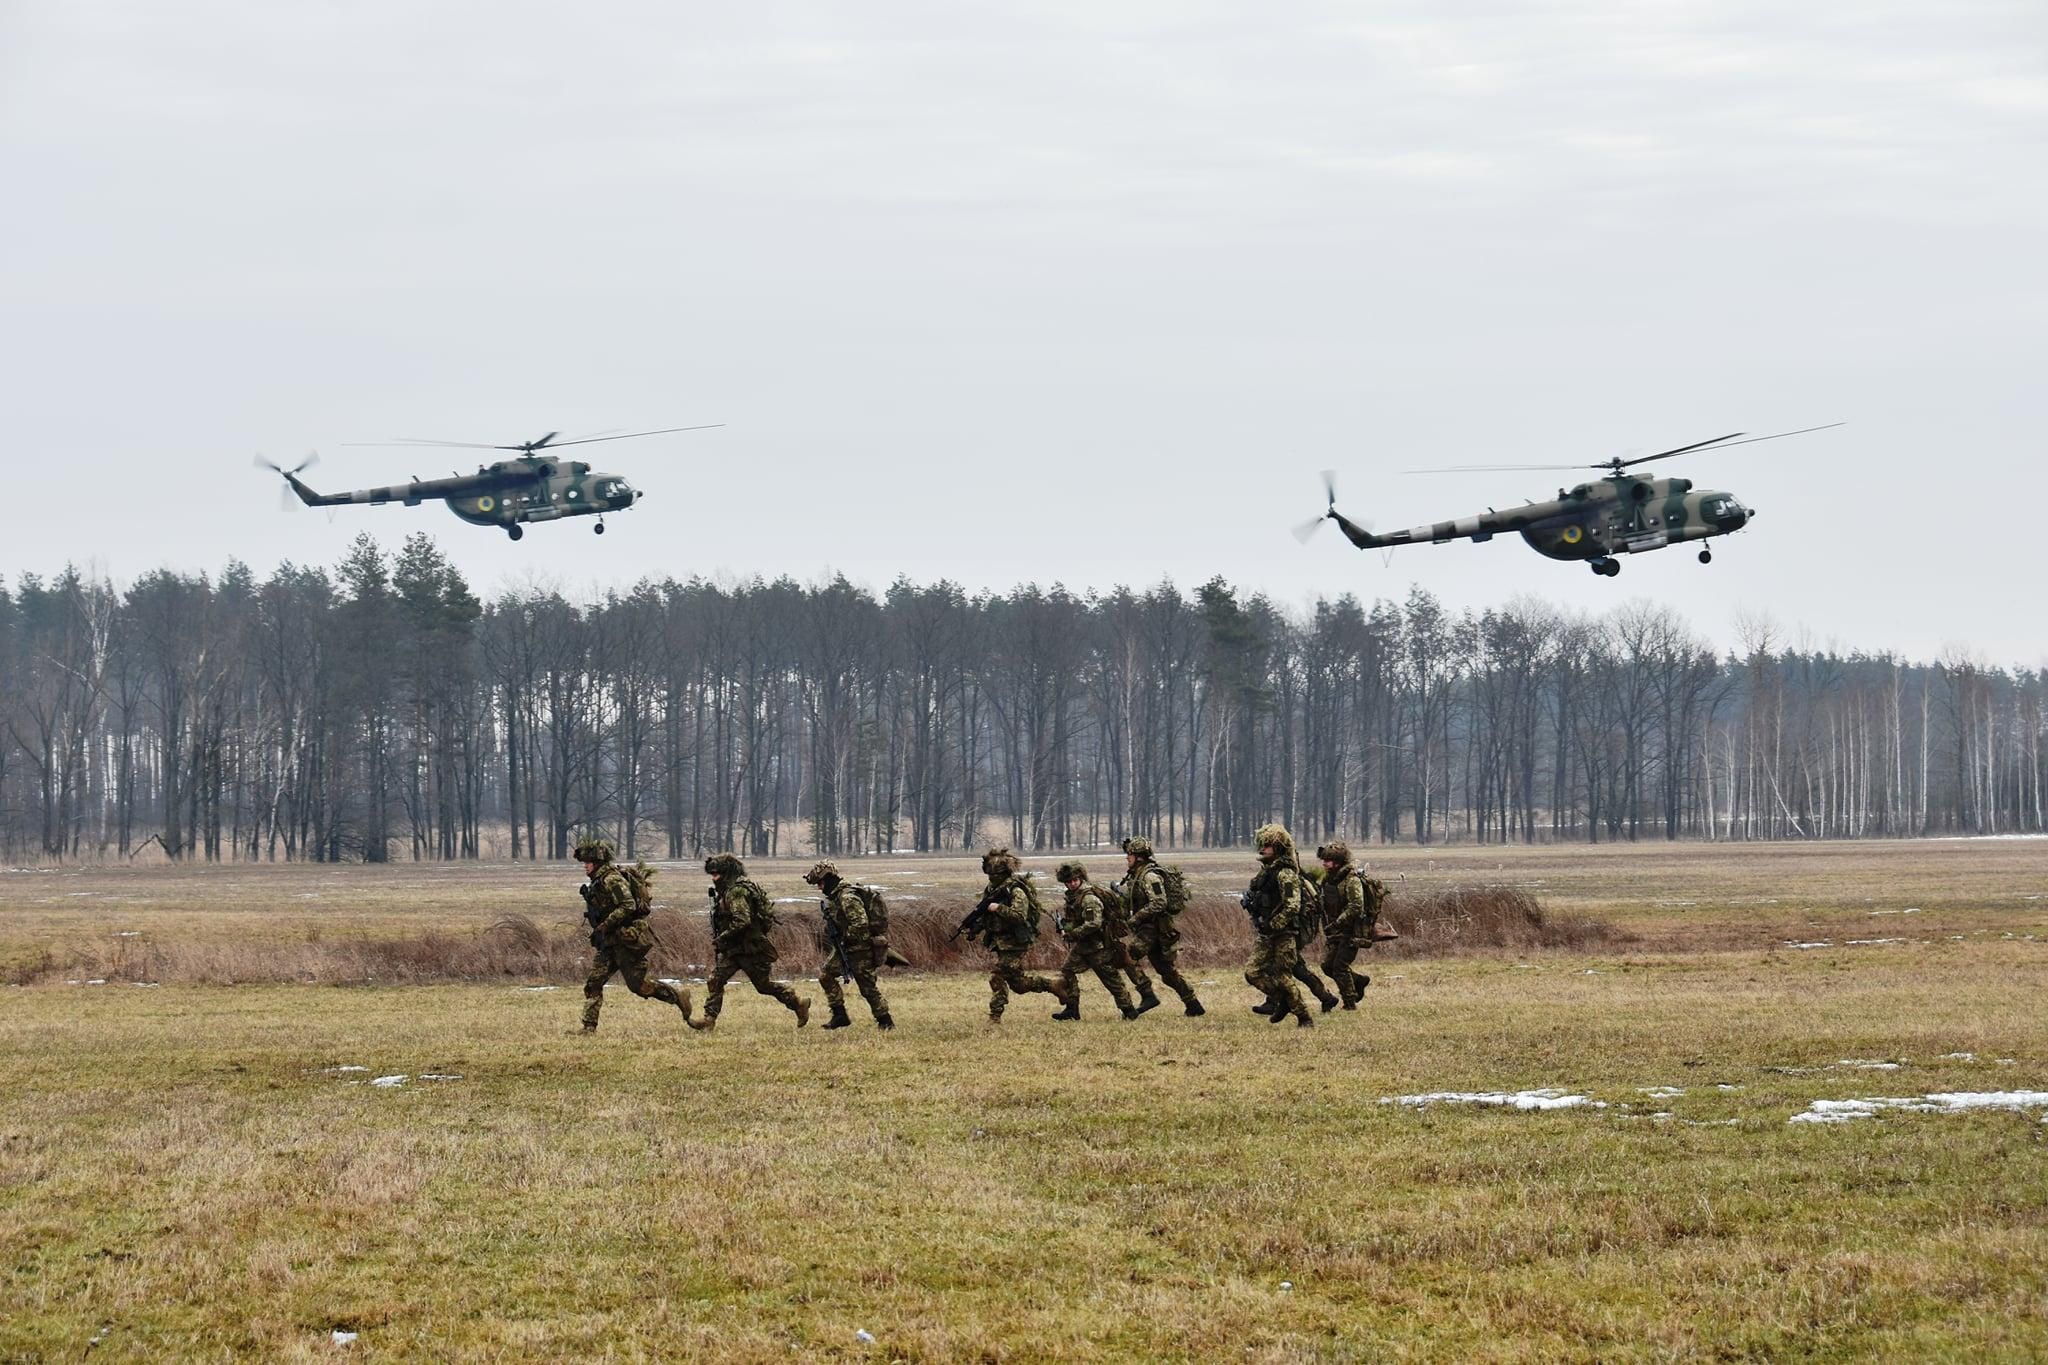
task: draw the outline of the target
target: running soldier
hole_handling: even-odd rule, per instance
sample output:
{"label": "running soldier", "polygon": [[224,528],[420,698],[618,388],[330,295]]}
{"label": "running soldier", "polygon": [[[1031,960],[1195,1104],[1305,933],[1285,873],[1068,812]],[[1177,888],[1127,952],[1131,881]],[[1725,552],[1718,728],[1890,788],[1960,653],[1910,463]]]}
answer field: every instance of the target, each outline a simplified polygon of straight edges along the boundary
{"label": "running soldier", "polygon": [[989,881],[969,923],[978,922],[983,945],[996,955],[996,963],[990,975],[990,1023],[999,1023],[1011,993],[1052,993],[1066,1006],[1076,999],[1059,981],[1023,971],[1022,960],[1038,938],[1041,909],[1029,875],[1022,872],[1020,860],[1006,847],[994,847],[984,854],[981,865]]}
{"label": "running soldier", "polygon": [[805,874],[805,881],[819,888],[821,894],[820,911],[825,937],[819,982],[832,1014],[824,1029],[842,1029],[851,1025],[841,984],[842,971],[855,982],[879,1029],[888,1030],[894,1026],[887,1002],[877,984],[876,973],[887,957],[888,941],[870,924],[866,901],[854,884],[842,878],[832,861],[820,861]]}
{"label": "running soldier", "polygon": [[1327,1013],[1339,1007],[1341,997],[1332,991],[1308,964],[1309,948],[1324,925],[1322,904],[1315,888],[1305,877],[1302,890],[1302,914],[1295,931],[1297,951],[1290,975],[1316,997],[1323,1013]]}
{"label": "running soldier", "polygon": [[[1177,947],[1181,934],[1177,926],[1179,908],[1171,903],[1165,875],[1155,862],[1151,843],[1142,837],[1130,837],[1122,841],[1128,870],[1123,883],[1135,956],[1149,962],[1161,981],[1178,995],[1188,1016],[1199,1016],[1206,1013],[1194,990],[1177,968]],[[1141,1009],[1151,1007],[1141,999]]]}
{"label": "running soldier", "polygon": [[810,1002],[771,978],[769,970],[778,953],[768,933],[774,926],[772,906],[763,890],[747,876],[740,858],[728,852],[707,857],[703,869],[714,879],[708,893],[713,903],[711,918],[715,959],[707,984],[704,1016],[690,1021],[693,1028],[705,1031],[714,1028],[722,1008],[726,984],[736,975],[743,973],[758,992],[776,999],[796,1015],[798,1029],[807,1025]]}
{"label": "running soldier", "polygon": [[597,1031],[604,985],[615,971],[634,994],[676,1006],[690,1023],[692,1006],[690,994],[647,976],[647,961],[655,942],[647,917],[649,908],[634,891],[625,873],[615,865],[613,845],[603,840],[587,840],[577,845],[572,855],[584,864],[587,880],[582,890],[594,956],[585,982],[582,1033]]}
{"label": "running soldier", "polygon": [[1117,941],[1111,935],[1106,918],[1104,895],[1087,883],[1086,868],[1074,863],[1061,863],[1055,876],[1066,888],[1064,912],[1057,925],[1070,950],[1059,972],[1066,997],[1064,1009],[1052,1016],[1055,1020],[1076,1021],[1080,1019],[1078,978],[1082,969],[1092,970],[1116,1003],[1125,1021],[1137,1018],[1139,1013],[1119,975]]}
{"label": "running soldier", "polygon": [[1243,898],[1243,904],[1252,921],[1256,936],[1253,952],[1244,974],[1247,982],[1262,993],[1270,1007],[1254,1011],[1269,1014],[1274,1023],[1292,1015],[1300,1027],[1312,1027],[1313,1021],[1294,982],[1293,969],[1299,954],[1297,931],[1303,911],[1303,879],[1291,835],[1278,823],[1262,826],[1255,835],[1261,867]]}
{"label": "running soldier", "polygon": [[1355,1010],[1371,978],[1355,971],[1352,965],[1360,951],[1371,947],[1378,915],[1385,898],[1385,886],[1356,867],[1347,843],[1336,840],[1317,849],[1317,856],[1326,869],[1321,888],[1326,950],[1322,969],[1337,985],[1345,1010]]}

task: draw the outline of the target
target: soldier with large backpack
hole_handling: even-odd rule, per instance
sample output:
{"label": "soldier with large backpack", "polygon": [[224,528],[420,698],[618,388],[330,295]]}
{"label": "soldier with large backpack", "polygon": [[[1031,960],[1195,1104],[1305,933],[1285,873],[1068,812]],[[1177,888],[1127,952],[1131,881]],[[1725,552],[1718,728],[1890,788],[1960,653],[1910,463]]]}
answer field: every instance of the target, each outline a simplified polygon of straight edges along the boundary
{"label": "soldier with large backpack", "polygon": [[843,879],[832,861],[819,861],[805,875],[804,881],[819,888],[824,953],[818,981],[832,1013],[824,1029],[842,1029],[851,1025],[841,984],[842,971],[853,978],[879,1029],[888,1030],[894,1027],[889,1007],[877,984],[876,970],[886,962],[889,953],[886,919],[872,913],[882,899],[865,888]]}
{"label": "soldier with large backpack", "polygon": [[744,863],[733,853],[718,853],[706,859],[703,870],[714,879],[709,890],[715,966],[707,979],[704,1017],[690,1021],[692,1028],[705,1031],[714,1028],[722,1007],[726,985],[733,976],[743,973],[758,992],[778,1000],[796,1015],[798,1029],[807,1025],[810,1002],[769,975],[778,953],[769,935],[776,923],[771,903],[763,890],[745,875]]}
{"label": "soldier with large backpack", "polygon": [[1055,876],[1067,889],[1063,913],[1057,927],[1070,948],[1059,974],[1068,1000],[1054,1020],[1080,1020],[1078,980],[1082,970],[1092,970],[1111,996],[1126,1021],[1137,1018],[1140,1012],[1122,982],[1116,940],[1105,918],[1105,892],[1089,884],[1084,866],[1072,862],[1060,864]]}
{"label": "soldier with large backpack", "polygon": [[1387,893],[1384,884],[1357,869],[1347,843],[1332,840],[1315,851],[1325,870],[1320,890],[1323,909],[1326,952],[1321,968],[1337,984],[1344,1010],[1355,1010],[1370,979],[1351,967],[1361,949],[1369,949],[1376,938],[1377,921]]}
{"label": "soldier with large backpack", "polygon": [[1052,993],[1067,1007],[1078,997],[1053,978],[1025,973],[1022,966],[1024,956],[1037,941],[1042,911],[1036,888],[1021,867],[1021,861],[1006,846],[986,850],[981,866],[989,882],[969,919],[970,932],[978,932],[984,945],[997,959],[990,976],[990,1022],[999,1024],[1011,993]]}
{"label": "soldier with large backpack", "polygon": [[651,884],[654,871],[643,863],[628,871],[617,867],[610,842],[590,838],[576,845],[572,855],[584,864],[588,881],[581,888],[594,956],[585,982],[581,1032],[594,1033],[598,1027],[604,984],[616,971],[634,994],[673,1005],[693,1024],[691,996],[647,975],[647,960],[656,942],[647,920],[652,905]]}
{"label": "soldier with large backpack", "polygon": [[[1178,917],[1188,904],[1188,886],[1178,867],[1162,867],[1155,861],[1151,843],[1142,837],[1129,837],[1122,842],[1129,869],[1122,885],[1135,955],[1149,962],[1166,986],[1180,996],[1187,1016],[1200,1016],[1206,1012],[1194,990],[1177,968]],[[1140,999],[1141,1010],[1150,1006]]]}

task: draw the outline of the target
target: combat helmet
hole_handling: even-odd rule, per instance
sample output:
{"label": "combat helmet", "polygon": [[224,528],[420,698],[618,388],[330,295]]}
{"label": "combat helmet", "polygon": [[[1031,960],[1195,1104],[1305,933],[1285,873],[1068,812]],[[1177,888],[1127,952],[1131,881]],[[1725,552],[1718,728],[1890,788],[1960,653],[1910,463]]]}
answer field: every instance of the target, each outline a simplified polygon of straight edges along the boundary
{"label": "combat helmet", "polygon": [[704,871],[709,875],[716,877],[744,875],[744,865],[734,853],[726,852],[708,856],[704,863]]}
{"label": "combat helmet", "polygon": [[996,846],[987,850],[982,856],[981,867],[984,873],[991,877],[1015,875],[1021,868],[1021,860],[1006,846]]}
{"label": "combat helmet", "polygon": [[1330,842],[1317,848],[1316,857],[1322,861],[1335,864],[1341,867],[1350,864],[1352,860],[1352,853],[1347,843],[1340,840]]}
{"label": "combat helmet", "polygon": [[1087,879],[1087,872],[1083,865],[1072,862],[1062,862],[1056,870],[1056,878],[1061,884],[1066,884],[1078,879],[1085,883]]}
{"label": "combat helmet", "polygon": [[580,841],[572,851],[572,856],[579,862],[603,865],[613,861],[615,854],[614,846],[608,841],[594,838]]}
{"label": "combat helmet", "polygon": [[1254,847],[1261,849],[1270,846],[1277,847],[1283,856],[1292,857],[1296,851],[1290,834],[1285,827],[1277,823],[1270,823],[1259,827],[1254,836]]}
{"label": "combat helmet", "polygon": [[1152,859],[1154,855],[1153,847],[1148,839],[1136,835],[1124,839],[1121,844],[1122,851],[1129,855],[1144,859]]}
{"label": "combat helmet", "polygon": [[840,874],[835,863],[829,860],[821,860],[812,866],[804,875],[803,880],[811,885],[822,885],[826,882],[840,880]]}

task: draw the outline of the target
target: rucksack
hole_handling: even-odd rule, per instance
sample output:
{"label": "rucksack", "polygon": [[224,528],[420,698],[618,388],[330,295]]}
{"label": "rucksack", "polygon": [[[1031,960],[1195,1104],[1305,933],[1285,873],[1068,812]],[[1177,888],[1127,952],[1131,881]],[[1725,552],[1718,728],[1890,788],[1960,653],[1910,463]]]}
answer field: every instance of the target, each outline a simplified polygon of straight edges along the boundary
{"label": "rucksack", "polygon": [[850,884],[854,893],[862,902],[868,922],[869,937],[888,937],[888,921],[889,909],[885,898],[879,888],[861,884]]}
{"label": "rucksack", "polygon": [[1163,865],[1155,863],[1154,867],[1163,879],[1165,912],[1170,916],[1176,916],[1188,908],[1191,895],[1188,883],[1180,867]]}
{"label": "rucksack", "polygon": [[1043,906],[1030,874],[1017,874],[1014,884],[1023,890],[1029,907],[1029,921],[1034,934],[1038,931],[1043,912]]}
{"label": "rucksack", "polygon": [[1112,886],[1088,885],[1084,893],[1095,895],[1102,904],[1105,930],[1111,938],[1125,937],[1130,931],[1128,904],[1124,897]]}
{"label": "rucksack", "polygon": [[636,918],[647,915],[653,907],[652,892],[652,882],[658,871],[641,860],[632,866],[619,868],[632,894]]}
{"label": "rucksack", "polygon": [[752,923],[758,933],[765,936],[778,927],[779,919],[772,902],[754,881],[743,877],[736,882],[733,889],[735,893],[748,895],[752,903],[753,911]]}

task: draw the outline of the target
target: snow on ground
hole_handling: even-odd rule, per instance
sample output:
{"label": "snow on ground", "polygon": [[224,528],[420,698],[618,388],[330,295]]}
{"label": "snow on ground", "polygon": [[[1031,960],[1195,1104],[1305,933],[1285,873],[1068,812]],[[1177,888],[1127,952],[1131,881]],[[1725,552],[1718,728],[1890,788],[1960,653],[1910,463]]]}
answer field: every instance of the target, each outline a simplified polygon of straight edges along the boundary
{"label": "snow on ground", "polygon": [[1790,948],[1804,950],[1827,948],[1833,946],[1831,942],[1827,941],[1797,942],[1787,941],[1786,946]]}
{"label": "snow on ground", "polygon": [[1958,1113],[1981,1109],[1992,1109],[2022,1112],[2037,1109],[2048,1110],[2048,1091],[2002,1091],[1998,1092],[1939,1092],[1915,1098],[1889,1097],[1813,1101],[1807,1111],[1791,1116],[1789,1123],[1842,1123],[1875,1116],[1884,1111],[1931,1113]]}
{"label": "snow on ground", "polygon": [[1898,1070],[1902,1064],[1894,1061],[1875,1059],[1843,1059],[1835,1063],[1836,1066],[1856,1069],[1877,1070]]}
{"label": "snow on ground", "polygon": [[1440,1092],[1380,1098],[1379,1103],[1420,1109],[1436,1103],[1452,1103],[1514,1108],[1522,1111],[1551,1110],[1588,1106],[1595,1108],[1607,1108],[1604,1102],[1594,1101],[1584,1095],[1568,1094],[1562,1090],[1548,1088],[1518,1092]]}

